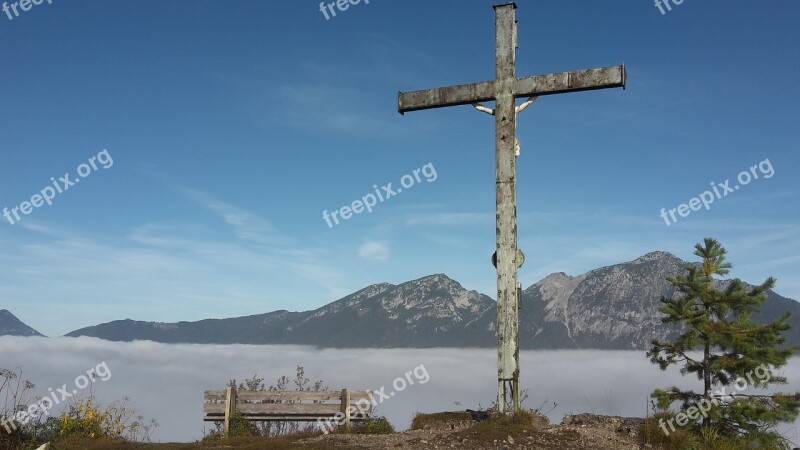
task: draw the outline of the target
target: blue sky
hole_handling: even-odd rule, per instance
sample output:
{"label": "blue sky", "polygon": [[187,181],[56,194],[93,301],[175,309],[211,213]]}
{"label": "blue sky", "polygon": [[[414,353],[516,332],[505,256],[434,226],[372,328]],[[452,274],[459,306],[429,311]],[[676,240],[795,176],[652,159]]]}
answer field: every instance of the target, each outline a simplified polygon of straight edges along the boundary
{"label": "blue sky", "polygon": [[[315,1],[51,1],[11,19],[0,13],[0,136],[0,209],[19,207],[68,172],[74,182],[79,167],[88,176],[14,224],[0,217],[0,305],[49,336],[116,319],[175,321],[316,308],[374,282],[398,283],[434,273],[446,273],[466,286],[494,297],[495,274],[488,260],[494,248],[494,119],[467,106],[398,115],[397,92],[488,80],[494,77],[494,14],[489,1],[373,1],[353,6],[327,21]],[[518,133],[523,152],[518,161],[519,242],[528,259],[519,276],[525,287],[553,272],[580,273],[661,249],[693,261],[692,246],[707,236],[717,237],[728,249],[734,276],[756,283],[771,275],[778,278],[777,292],[800,300],[800,196],[798,132],[800,6],[797,2],[706,2],[687,0],[664,15],[650,2],[535,1],[519,3],[518,77],[627,63],[629,88],[545,97],[519,116]],[[774,176],[759,179],[668,226],[658,211],[677,207],[711,188],[768,159]],[[322,217],[391,182],[397,188],[402,177],[428,164],[437,175],[331,228]]]}

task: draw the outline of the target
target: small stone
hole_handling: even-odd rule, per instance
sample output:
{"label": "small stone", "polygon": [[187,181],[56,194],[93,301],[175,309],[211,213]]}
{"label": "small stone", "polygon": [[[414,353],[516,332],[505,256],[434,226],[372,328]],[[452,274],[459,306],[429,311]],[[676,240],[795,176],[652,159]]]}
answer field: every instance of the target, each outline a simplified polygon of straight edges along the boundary
{"label": "small stone", "polygon": [[514,443],[514,438],[513,440],[512,436],[509,436],[507,440],[508,443],[513,445]]}

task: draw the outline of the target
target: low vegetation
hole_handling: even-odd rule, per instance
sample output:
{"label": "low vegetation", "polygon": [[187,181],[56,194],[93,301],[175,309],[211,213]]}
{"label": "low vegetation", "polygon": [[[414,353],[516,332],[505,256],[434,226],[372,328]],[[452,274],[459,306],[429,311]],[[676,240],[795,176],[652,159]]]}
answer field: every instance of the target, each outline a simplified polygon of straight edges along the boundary
{"label": "low vegetation", "polygon": [[666,434],[659,427],[659,420],[669,419],[671,415],[662,413],[645,421],[640,433],[653,450],[787,450],[791,448],[783,437],[775,433],[767,432],[754,432],[746,434],[724,435],[712,428],[679,427],[673,432]]}
{"label": "low vegetation", "polygon": [[104,406],[98,402],[91,392],[87,398],[73,397],[69,403],[65,404],[60,412],[51,411],[49,415],[39,411],[32,414],[21,414],[32,410],[30,405],[36,405],[39,400],[31,395],[35,385],[23,377],[21,370],[14,371],[4,369],[0,371],[0,398],[5,399],[0,408],[0,450],[29,450],[34,449],[47,442],[58,443],[51,448],[58,448],[65,444],[59,443],[77,441],[84,442],[84,448],[88,448],[86,442],[91,441],[112,441],[118,444],[123,442],[134,443],[148,443],[153,431],[158,425],[153,419],[147,421],[128,405],[128,399],[123,399]]}
{"label": "low vegetation", "polygon": [[[257,437],[233,437],[222,440],[210,440],[192,443],[170,444],[137,443],[105,439],[72,438],[60,441],[51,446],[51,450],[204,450],[208,449],[229,450],[233,448],[240,450],[297,450],[301,449],[316,450],[326,450],[330,448],[327,444],[298,443],[298,441],[310,437],[310,435],[301,434],[269,438]],[[336,447],[340,450],[354,450],[356,448]]]}
{"label": "low vegetation", "polygon": [[456,421],[465,421],[472,420],[472,415],[468,412],[442,412],[438,413],[432,413],[428,414],[420,413],[415,414],[412,420],[411,427],[412,430],[424,430],[437,425],[449,423]]}
{"label": "low vegetation", "polygon": [[500,415],[494,414],[490,415],[488,419],[481,421],[475,426],[460,432],[459,434],[466,438],[480,442],[490,442],[507,440],[509,436],[515,439],[521,439],[523,435],[534,430],[534,417],[533,413],[524,410],[514,414]]}
{"label": "low vegetation", "polygon": [[351,432],[357,434],[369,434],[373,435],[390,434],[395,433],[395,430],[391,423],[384,417],[374,417],[362,423],[357,424],[351,428]]}

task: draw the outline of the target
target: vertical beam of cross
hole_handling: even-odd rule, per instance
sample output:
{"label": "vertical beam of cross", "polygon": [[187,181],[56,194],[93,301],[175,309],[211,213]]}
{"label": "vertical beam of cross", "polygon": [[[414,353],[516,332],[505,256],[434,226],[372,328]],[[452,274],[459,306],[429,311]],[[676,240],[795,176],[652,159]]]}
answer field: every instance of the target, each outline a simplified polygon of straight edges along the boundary
{"label": "vertical beam of cross", "polygon": [[[472,104],[479,110],[496,116],[496,251],[494,260],[497,271],[497,318],[496,327],[498,347],[498,411],[504,414],[509,405],[515,413],[520,411],[519,356],[519,319],[518,312],[521,293],[516,272],[524,260],[517,246],[516,183],[516,116],[540,96],[609,88],[625,87],[627,74],[624,65],[519,78],[515,75],[515,55],[517,44],[516,3],[495,5],[496,25],[496,80],[398,94],[398,111],[402,114],[411,111]],[[477,103],[493,100],[497,103],[494,110]],[[516,108],[514,99],[528,97],[528,101]]]}
{"label": "vertical beam of cross", "polygon": [[514,410],[518,410],[519,386],[518,331],[519,324],[518,315],[517,262],[516,171],[515,137],[516,121],[516,109],[514,93],[515,71],[516,33],[515,4],[496,5],[496,78],[495,82],[496,162],[496,249],[497,275],[497,307],[498,319],[496,324],[498,353],[498,411],[504,413],[508,397],[512,398]]}

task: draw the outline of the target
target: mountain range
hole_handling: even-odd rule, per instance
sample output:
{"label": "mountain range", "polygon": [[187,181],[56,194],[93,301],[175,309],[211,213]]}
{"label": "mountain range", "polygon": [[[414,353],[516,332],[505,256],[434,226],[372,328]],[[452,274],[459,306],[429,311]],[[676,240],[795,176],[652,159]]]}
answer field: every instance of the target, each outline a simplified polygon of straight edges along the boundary
{"label": "mountain range", "polygon": [[[385,283],[372,285],[313,311],[291,312],[284,310],[243,317],[172,323],[120,320],[80,329],[67,334],[72,337],[91,336],[114,341],[149,340],[166,343],[247,344],[296,344],[340,348],[495,347],[496,302],[486,295],[466,289],[442,273],[396,285]],[[646,349],[653,338],[665,339],[678,331],[671,326],[661,323],[658,308],[662,297],[672,297],[676,292],[666,278],[682,272],[690,264],[666,252],[652,252],[632,261],[592,270],[577,277],[555,272],[523,291],[520,306],[520,348],[525,349]],[[787,344],[800,345],[800,303],[770,291],[761,312],[753,317],[763,323],[774,320],[787,311],[792,312],[792,329],[787,332]],[[0,334],[7,334],[4,322],[0,319]]]}

